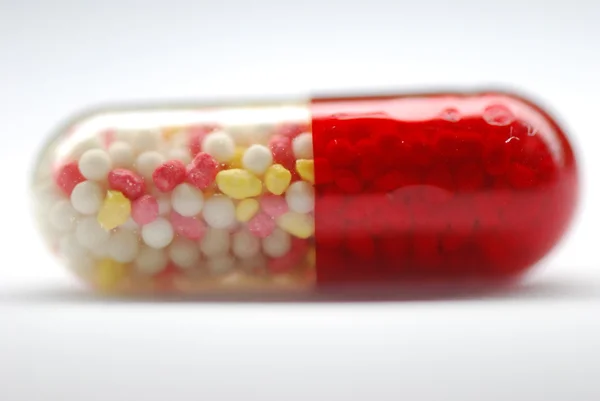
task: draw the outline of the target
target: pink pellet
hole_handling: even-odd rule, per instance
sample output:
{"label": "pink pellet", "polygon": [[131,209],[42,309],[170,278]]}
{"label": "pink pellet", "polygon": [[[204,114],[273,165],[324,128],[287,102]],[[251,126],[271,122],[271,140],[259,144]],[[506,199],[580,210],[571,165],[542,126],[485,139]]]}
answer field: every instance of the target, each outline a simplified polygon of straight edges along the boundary
{"label": "pink pellet", "polygon": [[179,160],[170,160],[166,161],[156,168],[152,175],[153,181],[158,190],[162,192],[168,192],[173,190],[178,185],[184,181],[186,176],[186,168],[183,162]]}
{"label": "pink pellet", "polygon": [[269,147],[273,155],[274,161],[287,167],[289,165],[294,162],[294,157],[293,152],[291,146],[291,140],[289,137],[279,136],[273,136],[269,141]]}
{"label": "pink pellet", "polygon": [[182,274],[181,268],[177,267],[171,260],[163,270],[159,272],[154,275],[154,283],[158,291],[171,292],[176,288],[175,286],[176,278]]}
{"label": "pink pellet", "polygon": [[170,217],[171,222],[174,229],[177,234],[192,240],[197,240],[201,239],[204,235],[206,231],[206,227],[205,223],[201,220],[194,217],[188,217],[182,216],[176,212],[172,211]]}
{"label": "pink pellet", "polygon": [[275,227],[275,223],[274,219],[265,213],[261,212],[256,215],[248,222],[247,226],[250,232],[257,237],[261,238],[265,238],[270,235],[273,231]]}
{"label": "pink pellet", "polygon": [[187,182],[202,190],[211,186],[214,182],[219,169],[219,164],[213,157],[206,153],[201,152],[196,155],[192,161],[187,167]]}
{"label": "pink pellet", "polygon": [[194,157],[201,152],[202,141],[207,134],[213,131],[216,128],[212,126],[196,126],[189,129],[187,133],[188,135],[188,146],[192,157]]}
{"label": "pink pellet", "polygon": [[109,129],[107,130],[106,130],[101,133],[101,137],[104,147],[107,148],[114,142],[116,134],[115,130]]}
{"label": "pink pellet", "polygon": [[141,226],[149,223],[153,221],[158,217],[159,211],[159,206],[157,200],[153,196],[149,195],[144,195],[134,201],[132,205],[132,209],[131,213],[133,220]]}
{"label": "pink pellet", "polygon": [[290,171],[292,175],[292,182],[300,178],[296,170],[295,165],[295,159],[292,148],[291,141],[291,137],[279,136],[273,136],[269,141],[269,149],[271,150],[273,157],[275,163],[280,164]]}
{"label": "pink pellet", "polygon": [[110,188],[122,192],[124,196],[131,200],[135,200],[141,196],[142,196],[145,190],[145,184],[143,178],[131,171],[126,169],[115,169],[108,173],[108,182]]}
{"label": "pink pellet", "polygon": [[292,139],[304,132],[308,132],[310,130],[306,124],[300,124],[288,123],[286,124],[282,124],[275,128],[275,135],[284,137]]}
{"label": "pink pellet", "polygon": [[268,270],[271,274],[281,274],[289,272],[293,270],[296,266],[297,260],[292,256],[291,252],[281,257],[270,259],[267,266]]}
{"label": "pink pellet", "polygon": [[262,196],[260,200],[260,205],[263,212],[272,218],[276,218],[280,216],[288,211],[288,206],[286,201],[284,197],[270,194]]}
{"label": "pink pellet", "polygon": [[79,170],[77,161],[73,161],[66,164],[61,167],[58,171],[56,178],[56,184],[66,195],[70,196],[75,186],[81,182],[85,181],[85,177],[83,176]]}
{"label": "pink pellet", "polygon": [[290,251],[282,257],[270,259],[268,263],[268,268],[271,273],[275,274],[288,272],[294,269],[304,258],[308,250],[308,245],[307,241],[299,238],[292,238],[292,246]]}

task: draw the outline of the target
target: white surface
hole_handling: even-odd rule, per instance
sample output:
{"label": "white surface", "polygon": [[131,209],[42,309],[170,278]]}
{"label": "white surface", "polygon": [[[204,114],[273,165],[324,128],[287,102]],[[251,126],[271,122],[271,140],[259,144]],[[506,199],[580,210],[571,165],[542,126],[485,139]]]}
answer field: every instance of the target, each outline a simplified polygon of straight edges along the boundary
{"label": "white surface", "polygon": [[[595,177],[600,171],[598,121],[600,2],[588,0],[422,1],[217,1],[67,1],[0,0],[0,75],[2,198],[0,289],[0,399],[10,401],[180,400],[324,400],[597,401],[600,397],[598,366],[600,358],[600,263],[597,226],[600,222],[600,188]],[[585,184],[579,218],[563,245],[541,264],[524,287],[485,299],[409,301],[378,303],[120,303],[87,298],[71,290],[72,280],[48,255],[35,235],[25,196],[29,177],[25,170],[49,133],[71,113],[105,102],[297,94],[308,92],[429,89],[441,87],[517,87],[543,101],[571,133],[579,152]],[[214,269],[228,269],[226,259]]]}

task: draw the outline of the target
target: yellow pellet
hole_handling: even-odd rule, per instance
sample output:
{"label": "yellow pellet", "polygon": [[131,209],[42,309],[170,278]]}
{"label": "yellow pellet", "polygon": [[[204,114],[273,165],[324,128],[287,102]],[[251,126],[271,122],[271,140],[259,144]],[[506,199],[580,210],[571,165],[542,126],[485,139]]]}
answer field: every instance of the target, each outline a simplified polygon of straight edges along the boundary
{"label": "yellow pellet", "polygon": [[314,183],[314,160],[301,159],[296,161],[296,169],[302,179],[310,183]]}
{"label": "yellow pellet", "polygon": [[237,147],[236,146],[234,155],[230,162],[228,164],[230,168],[234,169],[238,169],[242,168],[242,158],[245,151],[245,148],[241,147]]}
{"label": "yellow pellet", "polygon": [[122,280],[126,275],[126,269],[124,264],[115,261],[111,259],[104,259],[99,261],[96,268],[96,283],[99,288],[103,290],[110,290],[115,288]]}
{"label": "yellow pellet", "polygon": [[276,224],[282,229],[290,234],[299,238],[306,239],[314,234],[314,220],[312,216],[295,212],[288,212],[276,218]]}
{"label": "yellow pellet", "polygon": [[268,168],[265,174],[265,185],[268,190],[275,195],[279,195],[283,194],[288,187],[291,181],[291,174],[286,168],[279,164],[274,164]]}
{"label": "yellow pellet", "polygon": [[178,134],[182,132],[183,128],[181,127],[174,126],[170,127],[167,127],[163,128],[162,132],[163,138],[167,139],[165,140],[170,140]]}
{"label": "yellow pellet", "polygon": [[131,203],[120,191],[108,191],[106,196],[97,216],[97,220],[102,227],[107,230],[110,230],[126,222],[130,216],[131,210]]}
{"label": "yellow pellet", "polygon": [[244,199],[237,205],[236,212],[236,217],[238,221],[243,222],[247,222],[253,217],[254,217],[259,210],[260,206],[258,201],[255,199]]}
{"label": "yellow pellet", "polygon": [[262,192],[262,183],[258,178],[246,170],[240,169],[230,169],[221,171],[217,174],[216,179],[217,185],[220,191],[226,195],[234,199],[242,199],[257,196]]}

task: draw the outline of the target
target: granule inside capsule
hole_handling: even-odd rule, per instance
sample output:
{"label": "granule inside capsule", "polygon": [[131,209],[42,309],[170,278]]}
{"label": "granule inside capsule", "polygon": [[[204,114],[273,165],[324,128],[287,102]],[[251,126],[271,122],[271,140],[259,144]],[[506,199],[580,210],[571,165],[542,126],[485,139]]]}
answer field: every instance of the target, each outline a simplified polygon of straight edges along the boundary
{"label": "granule inside capsule", "polygon": [[[216,289],[289,288],[311,286],[314,282],[314,258],[308,256],[313,246],[314,227],[312,185],[312,136],[304,122],[279,121],[262,125],[260,136],[253,124],[239,125],[230,130],[226,121],[194,122],[173,127],[167,124],[147,129],[119,129],[119,117],[115,116],[114,125],[89,133],[103,138],[82,152],[64,152],[67,156],[53,159],[53,167],[57,172],[50,188],[53,196],[38,199],[39,206],[49,202],[50,213],[41,217],[50,232],[46,238],[51,245],[62,236],[69,236],[68,248],[52,246],[65,262],[92,285],[103,290],[130,292],[166,291],[183,292],[209,291]],[[260,137],[263,143],[252,143]],[[198,121],[205,116],[200,111]]]}

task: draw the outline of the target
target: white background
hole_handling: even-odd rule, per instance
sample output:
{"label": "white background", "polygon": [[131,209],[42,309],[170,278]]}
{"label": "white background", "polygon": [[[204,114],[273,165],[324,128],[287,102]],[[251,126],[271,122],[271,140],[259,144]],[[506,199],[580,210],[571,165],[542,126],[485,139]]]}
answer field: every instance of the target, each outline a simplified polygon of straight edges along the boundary
{"label": "white background", "polygon": [[[299,0],[130,1],[0,0],[0,213],[0,401],[78,400],[319,400],[596,401],[600,399],[600,266],[598,225],[600,220],[599,172],[600,2],[589,0],[418,1],[388,0],[351,1]],[[359,303],[218,303],[107,302],[79,294],[69,276],[48,256],[33,228],[26,193],[31,165],[46,135],[72,113],[100,102],[305,94],[311,92],[428,89],[438,87],[514,87],[540,100],[570,132],[580,156],[583,184],[580,214],[566,240],[533,273],[523,285],[507,293],[481,298]]]}

